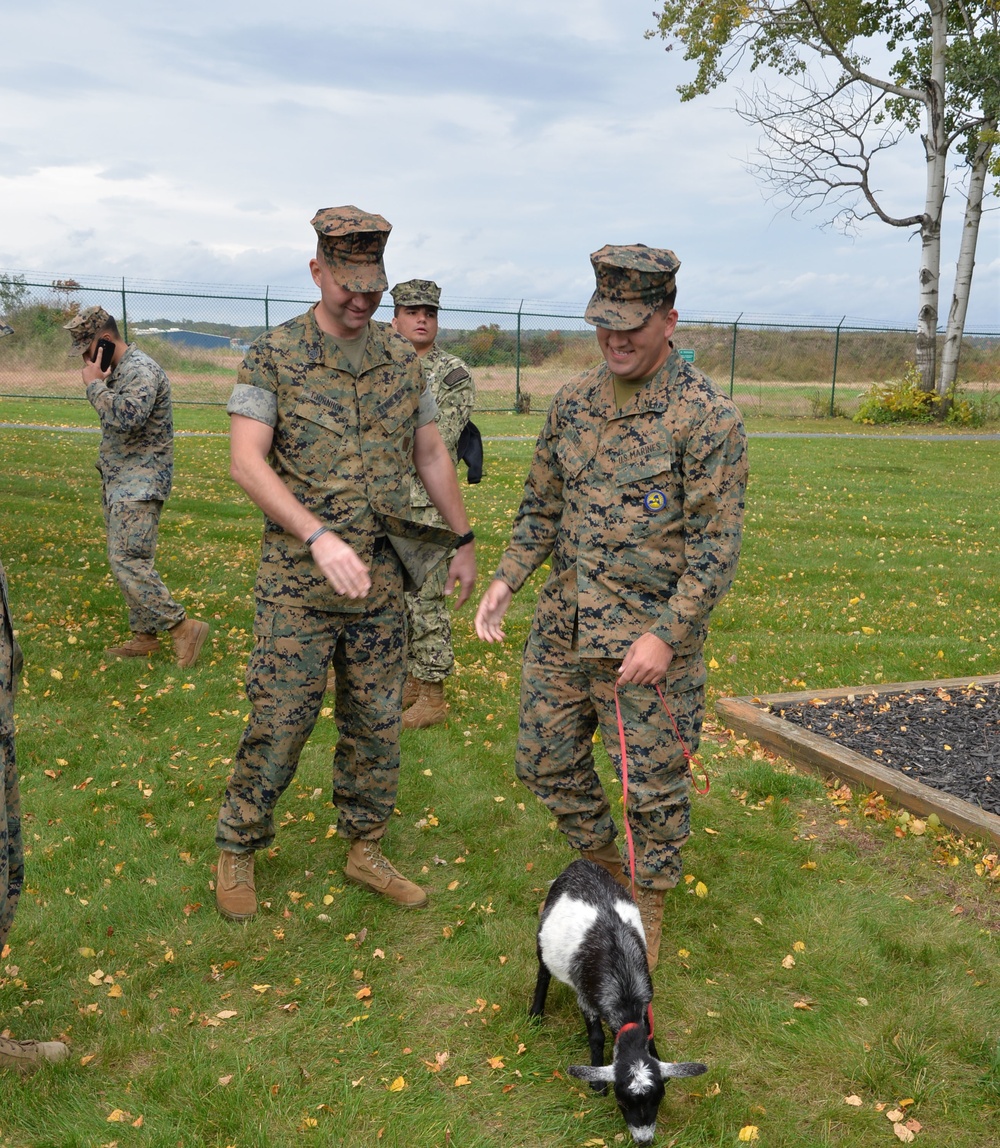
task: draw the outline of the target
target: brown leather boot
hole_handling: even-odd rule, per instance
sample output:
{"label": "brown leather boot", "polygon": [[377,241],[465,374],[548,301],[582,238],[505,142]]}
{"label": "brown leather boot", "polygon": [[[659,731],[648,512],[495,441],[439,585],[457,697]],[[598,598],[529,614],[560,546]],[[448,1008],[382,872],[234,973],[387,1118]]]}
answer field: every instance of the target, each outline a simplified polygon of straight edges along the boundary
{"label": "brown leather boot", "polygon": [[208,624],[199,620],[186,618],[170,629],[177,663],[181,668],[187,668],[195,664],[209,631]]}
{"label": "brown leather boot", "polygon": [[387,897],[402,907],[411,908],[424,907],[428,901],[426,893],[417,885],[403,877],[383,854],[379,842],[375,840],[360,839],[352,842],[348,855],[345,873],[347,879]]}
{"label": "brown leather boot", "polygon": [[656,967],[661,939],[664,902],[664,891],[645,888],[637,885],[635,891],[635,900],[640,912],[646,940],[648,966],[651,972]]}
{"label": "brown leather boot", "polygon": [[403,729],[419,729],[443,723],[447,720],[448,707],[444,699],[444,682],[418,681],[419,690],[417,698],[411,706],[404,711],[402,719]]}
{"label": "brown leather boot", "polygon": [[582,857],[599,865],[607,871],[615,880],[626,888],[630,888],[630,882],[624,871],[621,855],[617,845],[612,841],[595,850],[581,850]]}
{"label": "brown leather boot", "polygon": [[31,1040],[21,1041],[0,1037],[0,1068],[13,1068],[25,1075],[35,1072],[43,1063],[58,1063],[68,1058],[69,1052],[67,1045],[58,1041],[43,1042]]}
{"label": "brown leather boot", "polygon": [[134,633],[127,641],[119,645],[108,648],[105,652],[106,656],[114,658],[130,658],[147,657],[160,650],[161,646],[155,633]]}
{"label": "brown leather boot", "polygon": [[218,860],[216,878],[216,904],[220,914],[234,921],[245,921],[256,913],[257,907],[254,879],[254,851],[237,853],[222,849]]}
{"label": "brown leather boot", "polygon": [[416,678],[411,674],[408,674],[404,686],[402,696],[402,708],[404,711],[415,703],[419,694],[420,680]]}

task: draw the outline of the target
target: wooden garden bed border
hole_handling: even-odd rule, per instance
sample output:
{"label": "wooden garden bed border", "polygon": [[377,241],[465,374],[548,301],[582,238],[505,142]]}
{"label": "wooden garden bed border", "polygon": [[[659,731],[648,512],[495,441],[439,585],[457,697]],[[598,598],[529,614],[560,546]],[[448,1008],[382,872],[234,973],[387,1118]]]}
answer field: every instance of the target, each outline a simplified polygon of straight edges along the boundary
{"label": "wooden garden bed border", "polygon": [[921,815],[936,813],[943,823],[967,835],[991,839],[1000,846],[1000,817],[944,792],[928,786],[848,748],[767,712],[763,707],[837,698],[900,694],[905,692],[965,689],[974,684],[990,684],[1000,681],[1000,674],[982,676],[873,685],[717,699],[716,710],[723,724],[737,733],[750,738],[795,764],[819,771],[828,776],[846,778],[878,792],[906,809]]}

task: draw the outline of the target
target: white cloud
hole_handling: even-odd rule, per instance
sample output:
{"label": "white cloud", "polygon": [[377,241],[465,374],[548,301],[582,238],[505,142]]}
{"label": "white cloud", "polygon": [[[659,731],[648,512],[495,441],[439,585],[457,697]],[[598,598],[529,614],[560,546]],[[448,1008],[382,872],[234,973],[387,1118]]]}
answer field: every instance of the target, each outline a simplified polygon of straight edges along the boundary
{"label": "white cloud", "polygon": [[[584,305],[592,285],[588,253],[608,242],[642,242],[673,247],[682,260],[680,304],[698,313],[850,316],[911,323],[915,315],[918,248],[905,234],[872,222],[855,242],[816,228],[817,218],[779,215],[743,165],[757,138],[731,109],[731,91],[681,105],[674,89],[691,67],[641,35],[653,17],[609,0],[442,0],[416,7],[400,0],[372,0],[362,7],[226,0],[132,8],[82,41],[77,8],[66,0],[38,0],[6,15],[7,64],[0,82],[9,109],[0,126],[0,267],[78,278],[97,274],[192,282],[274,284],[309,290],[310,218],[318,207],[349,202],[383,213],[395,226],[386,256],[390,280],[427,275],[441,281],[447,298],[532,299]],[[997,326],[997,214],[985,217],[969,325]],[[901,213],[919,209],[923,180],[919,140],[900,145],[884,172],[887,196]],[[958,195],[948,202],[942,311],[946,311],[958,231]]]}

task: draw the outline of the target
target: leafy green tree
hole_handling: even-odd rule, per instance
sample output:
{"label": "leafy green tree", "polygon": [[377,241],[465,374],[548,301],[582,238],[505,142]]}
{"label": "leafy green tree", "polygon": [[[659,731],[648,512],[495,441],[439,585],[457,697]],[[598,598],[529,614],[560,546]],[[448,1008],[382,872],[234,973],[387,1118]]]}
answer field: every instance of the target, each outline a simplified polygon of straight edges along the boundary
{"label": "leafy green tree", "polygon": [[[784,78],[781,94],[761,82],[740,93],[736,109],[744,119],[762,128],[761,161],[750,168],[795,210],[825,212],[825,222],[850,232],[869,217],[919,234],[921,242],[916,358],[922,388],[946,397],[956,378],[985,194],[998,194],[1000,177],[1000,2],[991,0],[664,0],[655,28],[647,34],[684,47],[684,58],[698,64],[694,79],[677,87],[683,101],[709,92],[726,82],[745,59],[754,71],[767,68]],[[887,210],[877,184],[886,152],[907,136],[917,135],[922,145],[926,179],[922,209],[903,216]],[[952,300],[938,374],[937,347],[942,215],[947,190],[949,161],[958,164],[964,181],[965,211]]]}
{"label": "leafy green tree", "polygon": [[0,314],[9,316],[22,309],[26,304],[28,297],[29,291],[23,274],[13,276],[3,273],[0,277]]}

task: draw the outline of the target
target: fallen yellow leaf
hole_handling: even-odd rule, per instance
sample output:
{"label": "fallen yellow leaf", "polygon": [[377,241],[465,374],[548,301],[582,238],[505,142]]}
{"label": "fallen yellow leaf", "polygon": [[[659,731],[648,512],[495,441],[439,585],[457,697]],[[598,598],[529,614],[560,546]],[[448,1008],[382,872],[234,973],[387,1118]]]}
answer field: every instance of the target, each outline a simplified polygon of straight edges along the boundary
{"label": "fallen yellow leaf", "polygon": [[454,1083],[454,1087],[460,1087],[469,1085],[471,1082],[469,1078],[465,1075],[461,1075],[456,1078]]}
{"label": "fallen yellow leaf", "polygon": [[759,1130],[758,1126],[748,1125],[740,1129],[738,1135],[739,1142],[746,1142],[757,1141],[759,1138]]}
{"label": "fallen yellow leaf", "polygon": [[393,1092],[400,1092],[407,1086],[403,1076],[397,1076],[388,1087],[388,1091]]}
{"label": "fallen yellow leaf", "polygon": [[698,881],[695,886],[695,894],[700,898],[704,898],[708,896],[708,888],[703,881]]}
{"label": "fallen yellow leaf", "polygon": [[855,1094],[853,1094],[844,1098],[846,1104],[853,1106],[862,1106],[863,1102],[861,1098]]}

